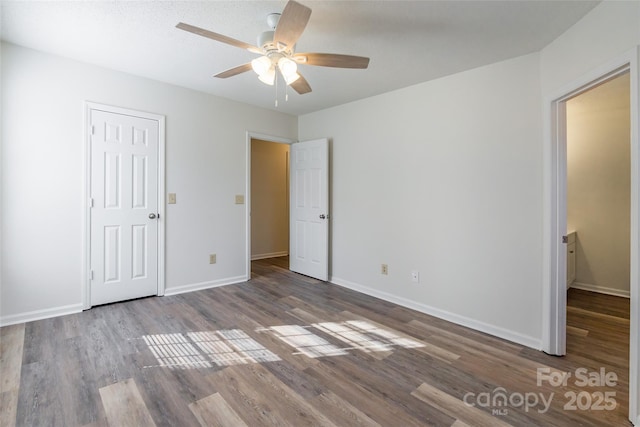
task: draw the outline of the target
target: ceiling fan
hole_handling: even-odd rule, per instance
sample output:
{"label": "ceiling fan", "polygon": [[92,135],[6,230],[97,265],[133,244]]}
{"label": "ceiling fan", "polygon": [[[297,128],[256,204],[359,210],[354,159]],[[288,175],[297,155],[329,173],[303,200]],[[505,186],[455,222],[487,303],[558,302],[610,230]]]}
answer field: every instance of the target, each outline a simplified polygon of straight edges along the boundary
{"label": "ceiling fan", "polygon": [[219,73],[214,77],[223,78],[228,78],[248,71],[252,69],[258,74],[260,80],[269,85],[273,85],[276,79],[276,71],[281,74],[285,82],[300,94],[311,93],[311,87],[304,77],[297,70],[297,64],[340,68],[367,69],[370,58],[358,56],[326,53],[295,53],[295,45],[310,19],[311,9],[293,0],[289,0],[281,14],[274,13],[267,16],[267,23],[273,31],[264,31],[258,38],[258,47],[214,32],[181,22],[176,25],[177,28],[261,55],[250,62]]}

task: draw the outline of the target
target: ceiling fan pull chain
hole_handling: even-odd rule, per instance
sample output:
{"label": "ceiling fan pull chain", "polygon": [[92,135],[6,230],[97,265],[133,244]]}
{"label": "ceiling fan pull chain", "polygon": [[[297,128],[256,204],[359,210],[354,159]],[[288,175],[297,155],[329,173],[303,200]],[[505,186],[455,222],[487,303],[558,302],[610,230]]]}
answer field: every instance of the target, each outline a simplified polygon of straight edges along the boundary
{"label": "ceiling fan pull chain", "polygon": [[276,68],[275,83],[275,106],[277,109],[278,105],[278,75],[277,70]]}

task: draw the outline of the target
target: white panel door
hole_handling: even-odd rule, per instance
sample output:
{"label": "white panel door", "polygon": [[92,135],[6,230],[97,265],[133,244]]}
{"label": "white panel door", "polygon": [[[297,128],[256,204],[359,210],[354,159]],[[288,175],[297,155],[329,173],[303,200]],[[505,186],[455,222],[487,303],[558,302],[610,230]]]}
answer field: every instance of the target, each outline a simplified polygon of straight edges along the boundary
{"label": "white panel door", "polygon": [[92,206],[90,217],[90,260],[92,277],[90,293],[91,306],[158,294],[158,171],[159,125],[156,120],[90,109],[91,137],[91,166],[90,181]]}
{"label": "white panel door", "polygon": [[302,142],[291,145],[290,167],[290,270],[325,281],[328,280],[328,258],[329,218],[328,139],[321,139],[312,141]]}

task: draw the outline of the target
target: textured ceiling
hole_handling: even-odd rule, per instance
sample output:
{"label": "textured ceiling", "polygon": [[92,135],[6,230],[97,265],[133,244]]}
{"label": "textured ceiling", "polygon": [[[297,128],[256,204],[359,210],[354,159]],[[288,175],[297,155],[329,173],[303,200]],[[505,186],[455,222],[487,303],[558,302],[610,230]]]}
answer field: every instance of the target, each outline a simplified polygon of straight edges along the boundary
{"label": "textured ceiling", "polygon": [[539,50],[565,31],[596,5],[598,1],[299,1],[313,10],[308,26],[298,42],[296,51],[339,53],[371,57],[369,70],[356,70],[301,66],[300,70],[314,91],[301,96],[289,89],[289,101],[284,103],[284,86],[279,87],[279,107],[274,106],[275,88],[261,83],[252,71],[227,79],[214,79],[213,74],[252,60],[255,54],[176,29],[175,25],[181,21],[254,44],[260,32],[267,30],[266,17],[269,13],[282,11],[287,1],[147,1],[1,2],[1,38],[8,42],[247,103],[296,115],[323,109]]}

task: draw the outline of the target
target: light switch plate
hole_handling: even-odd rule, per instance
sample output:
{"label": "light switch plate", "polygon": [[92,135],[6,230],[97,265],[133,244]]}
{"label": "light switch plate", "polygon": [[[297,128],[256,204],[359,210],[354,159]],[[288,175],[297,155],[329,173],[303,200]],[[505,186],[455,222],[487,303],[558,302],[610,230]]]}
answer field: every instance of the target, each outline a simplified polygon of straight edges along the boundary
{"label": "light switch plate", "polygon": [[215,264],[217,262],[217,258],[216,254],[210,254],[209,259],[209,263],[211,264]]}
{"label": "light switch plate", "polygon": [[235,195],[235,204],[244,204],[244,195]]}
{"label": "light switch plate", "polygon": [[176,193],[169,193],[168,196],[168,204],[176,204]]}

